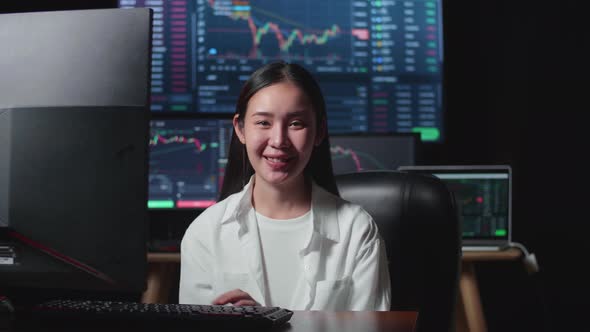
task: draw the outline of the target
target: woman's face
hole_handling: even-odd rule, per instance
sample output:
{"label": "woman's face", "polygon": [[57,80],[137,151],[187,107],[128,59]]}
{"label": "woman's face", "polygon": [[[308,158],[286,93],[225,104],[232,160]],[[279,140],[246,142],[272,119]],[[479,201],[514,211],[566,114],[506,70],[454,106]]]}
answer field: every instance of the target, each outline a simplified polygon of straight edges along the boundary
{"label": "woman's face", "polygon": [[309,160],[315,145],[319,144],[323,138],[323,130],[319,130],[316,122],[314,110],[309,99],[302,90],[292,83],[288,82],[281,82],[264,88],[252,96],[248,103],[243,127],[239,126],[237,114],[234,118],[234,128],[241,142],[245,144],[248,157],[256,175],[256,181],[263,181],[272,185],[285,185],[298,181],[303,181],[303,171]]}

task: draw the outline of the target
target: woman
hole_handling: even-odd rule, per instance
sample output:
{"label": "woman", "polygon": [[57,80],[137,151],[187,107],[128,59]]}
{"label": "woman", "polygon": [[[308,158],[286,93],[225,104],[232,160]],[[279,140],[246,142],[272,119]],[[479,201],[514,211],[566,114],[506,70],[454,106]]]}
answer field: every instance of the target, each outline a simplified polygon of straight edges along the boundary
{"label": "woman", "polygon": [[372,218],[361,207],[339,199],[332,171],[327,130],[325,103],[319,87],[311,75],[301,66],[279,62],[266,65],[254,72],[241,91],[233,120],[234,129],[220,202],[204,211],[188,228],[182,239],[179,303],[277,306],[294,310],[389,310],[390,302],[389,276],[383,241]]}

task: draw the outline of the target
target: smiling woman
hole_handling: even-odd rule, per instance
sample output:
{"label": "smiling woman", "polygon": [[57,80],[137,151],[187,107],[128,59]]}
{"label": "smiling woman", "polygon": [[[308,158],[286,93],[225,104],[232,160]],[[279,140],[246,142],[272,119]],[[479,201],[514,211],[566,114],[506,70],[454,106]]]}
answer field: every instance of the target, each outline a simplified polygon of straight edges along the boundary
{"label": "smiling woman", "polygon": [[[279,219],[285,219],[299,216],[308,211],[310,202],[303,172],[311,156],[313,149],[321,142],[324,137],[325,130],[317,125],[315,121],[313,108],[304,92],[294,84],[287,81],[272,85],[261,90],[250,99],[247,112],[242,120],[238,114],[234,116],[234,124],[235,132],[241,143],[245,145],[249,161],[253,168],[255,173],[254,199],[253,203],[256,210],[266,216]],[[288,209],[273,209],[274,205],[272,201],[289,203],[288,199],[281,198],[281,193],[287,194],[293,200],[304,204],[294,204],[295,212]]]}
{"label": "smiling woman", "polygon": [[[304,169],[305,177],[312,179],[320,186],[334,194],[338,194],[332,171],[332,165],[327,134],[327,118],[324,99],[320,87],[308,71],[299,65],[279,62],[269,64],[255,71],[242,89],[237,104],[234,119],[242,127],[246,125],[247,118],[252,118],[254,114],[264,115],[271,117],[275,115],[276,108],[280,107],[291,116],[305,115],[307,120],[305,124],[314,128],[318,140],[315,145]],[[249,159],[251,156],[246,153],[246,148],[239,135],[244,130],[238,130],[232,137],[225,177],[219,200],[223,200],[231,194],[241,191],[255,171]],[[267,119],[259,119],[261,125],[272,125]],[[288,101],[293,105],[285,105]]]}
{"label": "smiling woman", "polygon": [[359,206],[339,198],[332,170],[327,133],[327,123],[324,99],[317,83],[303,67],[282,62],[268,64],[254,72],[241,91],[233,121],[234,129],[220,202],[204,211],[187,229],[181,245],[181,268],[179,302],[183,303],[279,306],[296,310],[390,310],[390,285],[384,243],[371,216]]}

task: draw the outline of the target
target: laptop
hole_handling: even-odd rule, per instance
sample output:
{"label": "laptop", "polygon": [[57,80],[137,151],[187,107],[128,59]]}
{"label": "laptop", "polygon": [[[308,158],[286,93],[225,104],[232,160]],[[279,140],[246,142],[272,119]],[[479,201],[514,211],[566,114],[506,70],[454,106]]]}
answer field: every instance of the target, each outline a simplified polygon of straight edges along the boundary
{"label": "laptop", "polygon": [[512,209],[512,174],[510,165],[437,165],[433,166],[402,166],[397,169],[401,171],[433,175],[443,180],[455,197],[462,230],[462,251],[496,251],[508,248],[511,242],[512,223],[511,219]]}

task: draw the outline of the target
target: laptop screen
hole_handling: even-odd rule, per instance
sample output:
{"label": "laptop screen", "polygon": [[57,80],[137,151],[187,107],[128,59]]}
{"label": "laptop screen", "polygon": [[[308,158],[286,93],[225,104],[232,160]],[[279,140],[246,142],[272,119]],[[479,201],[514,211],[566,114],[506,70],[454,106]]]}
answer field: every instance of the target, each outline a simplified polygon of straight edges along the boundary
{"label": "laptop screen", "polygon": [[482,244],[505,243],[511,240],[511,171],[509,166],[502,165],[498,166],[493,166],[420,166],[400,167],[399,170],[429,174],[436,176],[445,182],[450,191],[454,194],[462,229],[462,237],[464,245],[475,244]]}

